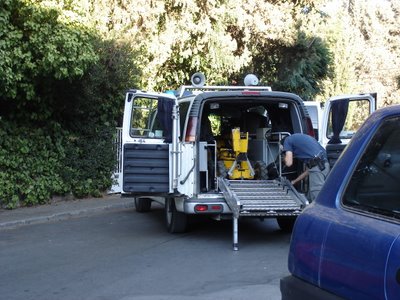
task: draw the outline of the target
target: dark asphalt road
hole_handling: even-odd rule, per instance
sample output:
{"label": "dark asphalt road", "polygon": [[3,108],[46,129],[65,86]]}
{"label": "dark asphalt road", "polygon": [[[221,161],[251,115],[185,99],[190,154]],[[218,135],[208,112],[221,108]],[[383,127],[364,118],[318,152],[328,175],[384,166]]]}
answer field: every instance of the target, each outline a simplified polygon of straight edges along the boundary
{"label": "dark asphalt road", "polygon": [[221,222],[209,220],[197,220],[192,223],[191,231],[185,234],[173,235],[166,232],[163,221],[163,211],[159,206],[149,213],[143,214],[136,213],[134,209],[127,208],[116,211],[105,211],[86,216],[61,221],[38,224],[0,231],[0,294],[2,299],[260,299],[280,299],[279,279],[287,274],[287,257],[290,235],[280,232],[274,220],[245,220],[240,222],[240,251],[234,252],[231,247],[231,221]]}

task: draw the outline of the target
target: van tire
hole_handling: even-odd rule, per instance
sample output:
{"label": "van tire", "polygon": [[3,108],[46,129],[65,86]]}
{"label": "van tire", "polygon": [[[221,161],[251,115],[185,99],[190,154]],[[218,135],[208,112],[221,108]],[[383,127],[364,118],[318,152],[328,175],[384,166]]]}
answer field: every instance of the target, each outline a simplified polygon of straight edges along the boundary
{"label": "van tire", "polygon": [[151,208],[151,204],[152,200],[149,198],[141,198],[135,197],[134,201],[135,205],[136,211],[140,213],[147,212],[149,212]]}
{"label": "van tire", "polygon": [[187,227],[187,215],[181,212],[177,211],[174,198],[166,198],[165,205],[165,218],[167,227],[167,231],[170,233],[182,233],[186,231]]}
{"label": "van tire", "polygon": [[290,217],[277,217],[277,222],[281,230],[285,232],[292,232],[296,219],[296,217],[294,216]]}
{"label": "van tire", "polygon": [[263,161],[256,161],[254,165],[255,174],[255,178],[259,180],[267,180],[268,178],[268,169],[266,163]]}

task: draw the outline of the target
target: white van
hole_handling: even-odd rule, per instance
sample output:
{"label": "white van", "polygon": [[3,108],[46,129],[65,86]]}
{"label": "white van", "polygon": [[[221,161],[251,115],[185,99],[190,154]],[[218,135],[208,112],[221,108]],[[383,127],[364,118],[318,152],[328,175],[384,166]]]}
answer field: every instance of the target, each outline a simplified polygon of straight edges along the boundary
{"label": "white van", "polygon": [[322,126],[322,121],[323,113],[322,104],[321,102],[313,101],[304,101],[304,105],[306,106],[308,113],[311,119],[314,132],[314,135],[317,140],[319,140],[320,130]]}
{"label": "white van", "polygon": [[137,212],[145,212],[150,210],[152,201],[161,202],[165,207],[166,226],[170,233],[182,232],[187,229],[187,219],[193,215],[207,215],[216,219],[233,218],[234,249],[237,249],[238,219],[243,217],[266,218],[276,218],[280,227],[285,230],[290,230],[297,215],[301,213],[308,202],[304,195],[306,186],[301,185],[294,187],[290,182],[302,169],[302,165],[297,163],[291,168],[283,168],[280,157],[279,142],[285,136],[294,133],[314,134],[309,116],[301,98],[295,94],[272,91],[269,87],[255,86],[205,86],[196,84],[182,87],[175,95],[134,90],[129,90],[126,95],[122,137],[122,195],[135,198]]}
{"label": "white van", "polygon": [[282,167],[279,144],[282,137],[295,133],[304,133],[314,136],[314,129],[310,117],[302,99],[293,93],[271,91],[270,87],[254,86],[204,86],[204,76],[192,76],[192,86],[184,86],[176,94],[129,90],[126,95],[122,134],[122,196],[135,197],[135,204],[137,212],[146,212],[150,210],[152,201],[156,201],[164,205],[167,230],[172,233],[187,231],[188,218],[194,215],[206,215],[216,219],[233,218],[233,249],[238,250],[238,219],[244,217],[263,218],[275,218],[282,230],[291,230],[296,217],[301,213],[308,203],[306,198],[307,186],[305,181],[293,186],[290,181],[304,171],[304,165],[296,160],[291,168]]}

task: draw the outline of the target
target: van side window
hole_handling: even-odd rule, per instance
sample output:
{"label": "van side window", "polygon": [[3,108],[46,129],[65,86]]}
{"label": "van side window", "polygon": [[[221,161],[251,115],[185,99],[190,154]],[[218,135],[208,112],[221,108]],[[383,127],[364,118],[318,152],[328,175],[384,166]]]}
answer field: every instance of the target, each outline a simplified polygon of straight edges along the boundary
{"label": "van side window", "polygon": [[400,130],[399,126],[400,118],[396,117],[385,120],[369,143],[365,152],[357,165],[344,194],[343,201],[343,205],[370,213],[393,218],[400,219]]}
{"label": "van side window", "polygon": [[152,137],[152,130],[156,121],[157,107],[157,99],[145,98],[138,97],[133,99],[131,126],[130,134],[134,137]]}

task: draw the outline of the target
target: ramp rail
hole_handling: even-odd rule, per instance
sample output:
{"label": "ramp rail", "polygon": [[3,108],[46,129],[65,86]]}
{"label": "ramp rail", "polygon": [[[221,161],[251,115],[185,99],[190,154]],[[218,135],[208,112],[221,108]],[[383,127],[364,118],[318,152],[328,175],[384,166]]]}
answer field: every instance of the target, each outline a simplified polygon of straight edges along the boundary
{"label": "ramp rail", "polygon": [[295,216],[299,215],[304,208],[308,203],[304,195],[298,193],[289,181],[283,177],[273,180],[230,180],[220,177],[218,179],[218,186],[233,214],[233,250],[238,251],[238,228],[239,218],[244,217],[258,217],[262,218],[267,217]]}

